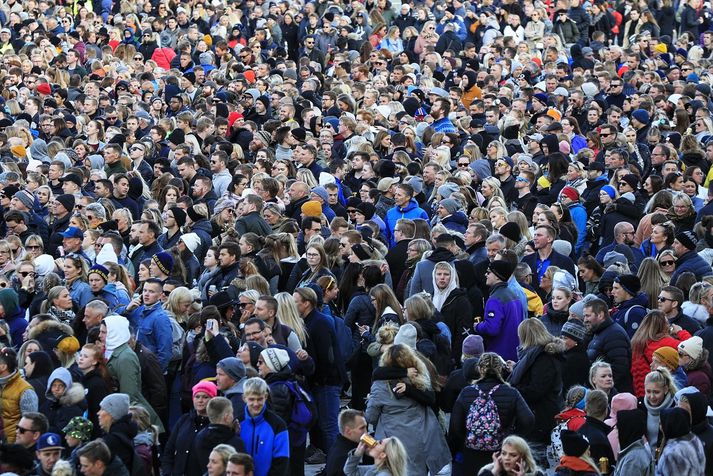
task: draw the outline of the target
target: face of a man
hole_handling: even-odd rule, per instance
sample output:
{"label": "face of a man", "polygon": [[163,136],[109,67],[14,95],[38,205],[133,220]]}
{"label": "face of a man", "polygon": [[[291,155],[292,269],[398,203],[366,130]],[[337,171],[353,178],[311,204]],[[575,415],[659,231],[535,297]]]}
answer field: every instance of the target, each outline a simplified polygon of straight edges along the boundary
{"label": "face of a man", "polygon": [[47,474],[50,474],[56,463],[61,457],[61,449],[46,449],[41,451],[37,451],[36,454],[42,468]]}
{"label": "face of a man", "polygon": [[217,368],[216,373],[216,385],[220,391],[224,391],[229,389],[236,383],[233,379],[226,374],[222,368]]}
{"label": "face of a man", "polygon": [[220,249],[218,259],[220,266],[225,267],[229,266],[235,263],[236,257],[230,254],[227,249],[223,248],[224,249]]}
{"label": "face of a man", "polygon": [[144,304],[149,305],[155,304],[157,302],[161,299],[163,289],[159,283],[146,283],[143,290],[142,295]]}
{"label": "face of a man", "polygon": [[253,471],[246,472],[244,466],[228,462],[227,467],[225,472],[225,476],[253,476]]}
{"label": "face of a man", "polygon": [[621,303],[631,298],[631,296],[624,289],[619,283],[615,282],[612,287],[612,296],[615,303]]}
{"label": "face of a man", "polygon": [[35,444],[37,440],[40,436],[40,432],[31,430],[33,427],[32,420],[24,417],[20,419],[20,420],[17,426],[16,439],[16,443],[22,445],[26,448],[31,448]]}

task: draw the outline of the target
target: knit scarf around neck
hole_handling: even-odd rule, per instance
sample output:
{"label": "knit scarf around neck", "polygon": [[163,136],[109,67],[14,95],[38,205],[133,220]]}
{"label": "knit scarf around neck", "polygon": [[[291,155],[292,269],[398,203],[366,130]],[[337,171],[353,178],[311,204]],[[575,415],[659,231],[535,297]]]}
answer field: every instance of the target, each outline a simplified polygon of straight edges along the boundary
{"label": "knit scarf around neck", "polygon": [[660,405],[656,406],[651,405],[645,397],[644,400],[644,404],[647,410],[648,415],[647,418],[647,438],[653,449],[654,445],[658,442],[658,438],[660,423],[660,412],[664,409],[669,408],[673,399],[673,395],[668,393],[667,395]]}

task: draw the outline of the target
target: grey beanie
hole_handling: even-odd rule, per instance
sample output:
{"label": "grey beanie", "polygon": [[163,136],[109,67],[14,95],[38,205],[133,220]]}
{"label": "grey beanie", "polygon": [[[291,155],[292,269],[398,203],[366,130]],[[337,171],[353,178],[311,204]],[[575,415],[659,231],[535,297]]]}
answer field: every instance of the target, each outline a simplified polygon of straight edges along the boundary
{"label": "grey beanie", "polygon": [[444,207],[449,214],[453,214],[457,212],[460,208],[459,204],[456,200],[449,198],[440,201],[440,205]]}
{"label": "grey beanie", "polygon": [[621,253],[614,251],[610,251],[605,254],[604,259],[604,267],[607,268],[613,264],[618,263],[624,264],[628,264],[626,257]]}
{"label": "grey beanie", "polygon": [[398,332],[394,339],[394,345],[405,345],[413,349],[417,348],[416,347],[417,339],[417,333],[416,329],[412,324],[406,323],[400,327]]}
{"label": "grey beanie", "polygon": [[245,366],[241,360],[235,357],[229,357],[225,358],[218,362],[217,368],[221,369],[232,379],[237,382],[246,376],[246,371]]}
{"label": "grey beanie", "polygon": [[583,320],[584,316],[583,311],[584,313],[584,308],[585,302],[584,300],[580,300],[571,305],[569,309],[570,314],[577,316],[578,318]]}
{"label": "grey beanie", "polygon": [[110,414],[113,420],[117,420],[129,414],[130,400],[129,395],[122,393],[116,393],[105,396],[100,403],[100,408]]}
{"label": "grey beanie", "polygon": [[35,201],[34,197],[31,192],[26,191],[22,190],[15,193],[13,197],[17,199],[26,207],[30,210],[33,210],[34,206],[34,201]]}
{"label": "grey beanie", "polygon": [[442,185],[438,188],[438,193],[444,200],[450,197],[452,193],[459,192],[459,188],[458,185],[452,182],[449,182]]}

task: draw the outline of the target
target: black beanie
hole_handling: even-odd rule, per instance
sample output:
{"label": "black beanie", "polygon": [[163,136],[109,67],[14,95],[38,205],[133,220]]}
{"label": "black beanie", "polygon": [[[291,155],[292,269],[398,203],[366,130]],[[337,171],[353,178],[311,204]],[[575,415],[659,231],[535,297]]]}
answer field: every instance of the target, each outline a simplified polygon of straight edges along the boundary
{"label": "black beanie", "polygon": [[170,211],[173,213],[175,220],[179,227],[183,227],[185,225],[187,216],[185,211],[181,208],[175,206],[170,208]]}

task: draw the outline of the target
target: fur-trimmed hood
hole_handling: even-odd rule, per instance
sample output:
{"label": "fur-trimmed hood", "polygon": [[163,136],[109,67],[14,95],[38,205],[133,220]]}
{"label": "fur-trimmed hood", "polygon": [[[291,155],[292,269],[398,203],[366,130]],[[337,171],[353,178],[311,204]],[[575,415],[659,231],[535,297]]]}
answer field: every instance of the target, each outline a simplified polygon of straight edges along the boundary
{"label": "fur-trimmed hood", "polygon": [[566,350],[566,345],[564,340],[558,337],[553,339],[552,341],[544,346],[544,352],[551,354],[563,354]]}
{"label": "fur-trimmed hood", "polygon": [[85,397],[85,389],[82,384],[75,382],[71,386],[59,400],[59,404],[63,406],[71,406],[76,405],[84,401]]}
{"label": "fur-trimmed hood", "polygon": [[[62,334],[69,336],[73,336],[74,332],[70,325],[54,320],[48,320],[40,323],[33,327],[28,333],[28,339],[36,339],[41,340],[37,337],[44,333],[52,333],[57,335]],[[45,349],[49,351],[54,349]],[[44,342],[42,342],[43,346],[44,348]]]}

